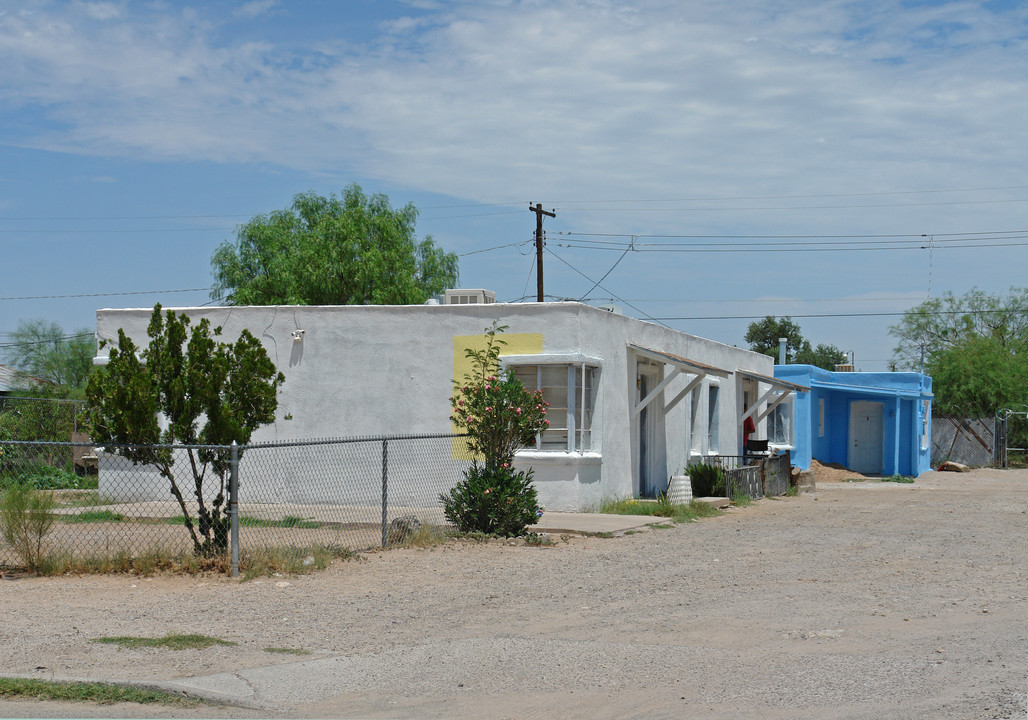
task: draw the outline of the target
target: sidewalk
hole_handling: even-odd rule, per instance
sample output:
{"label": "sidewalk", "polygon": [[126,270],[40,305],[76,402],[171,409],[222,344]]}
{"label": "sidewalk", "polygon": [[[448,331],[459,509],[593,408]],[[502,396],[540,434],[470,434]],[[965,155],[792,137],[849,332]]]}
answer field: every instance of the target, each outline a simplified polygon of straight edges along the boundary
{"label": "sidewalk", "polygon": [[544,533],[574,533],[581,534],[604,533],[621,533],[655,524],[671,524],[670,519],[664,517],[591,513],[547,512],[542,515],[537,524],[528,528],[529,531]]}

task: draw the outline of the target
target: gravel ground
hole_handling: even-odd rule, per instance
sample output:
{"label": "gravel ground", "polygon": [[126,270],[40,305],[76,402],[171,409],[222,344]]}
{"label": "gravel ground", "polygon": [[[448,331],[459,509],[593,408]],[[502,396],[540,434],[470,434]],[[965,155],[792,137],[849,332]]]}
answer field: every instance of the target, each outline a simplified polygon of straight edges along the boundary
{"label": "gravel ground", "polygon": [[[341,563],[318,575],[237,582],[217,578],[133,577],[21,578],[0,582],[2,656],[0,674],[152,682],[280,665],[282,683],[261,693],[262,710],[207,706],[190,712],[132,705],[109,708],[34,702],[0,703],[0,716],[160,716],[661,718],[1025,718],[1028,687],[1028,471],[981,470],[966,474],[929,473],[914,484],[821,482],[815,494],[761,502],[697,523],[613,538],[572,538],[549,547],[469,542],[368,554],[365,561]],[[210,634],[239,644],[200,651],[130,650],[89,642],[104,635],[158,636],[170,632]],[[268,647],[306,649],[308,657],[268,653]]]}

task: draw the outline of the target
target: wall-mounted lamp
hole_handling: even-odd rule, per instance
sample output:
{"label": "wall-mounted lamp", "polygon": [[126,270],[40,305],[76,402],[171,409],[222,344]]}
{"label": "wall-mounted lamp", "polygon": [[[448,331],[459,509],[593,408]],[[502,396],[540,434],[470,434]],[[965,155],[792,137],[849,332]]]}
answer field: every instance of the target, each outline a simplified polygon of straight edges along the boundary
{"label": "wall-mounted lamp", "polygon": [[299,329],[293,330],[291,334],[293,341],[297,343],[302,342],[304,336],[306,331],[298,328]]}

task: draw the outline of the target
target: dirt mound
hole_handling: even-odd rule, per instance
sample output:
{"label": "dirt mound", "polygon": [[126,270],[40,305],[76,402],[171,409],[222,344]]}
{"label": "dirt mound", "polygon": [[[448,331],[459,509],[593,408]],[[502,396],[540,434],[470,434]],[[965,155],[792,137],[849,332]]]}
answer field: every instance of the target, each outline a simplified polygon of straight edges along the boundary
{"label": "dirt mound", "polygon": [[863,479],[869,477],[850,470],[838,463],[832,463],[824,464],[815,459],[812,459],[810,468],[815,472],[815,481],[818,485],[823,482],[843,482],[855,478],[859,478]]}

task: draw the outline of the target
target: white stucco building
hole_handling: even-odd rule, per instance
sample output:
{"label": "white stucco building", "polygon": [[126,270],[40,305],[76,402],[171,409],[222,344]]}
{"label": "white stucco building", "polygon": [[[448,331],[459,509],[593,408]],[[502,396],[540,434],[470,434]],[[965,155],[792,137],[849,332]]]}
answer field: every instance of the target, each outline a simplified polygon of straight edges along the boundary
{"label": "white stucco building", "polygon": [[[255,433],[254,441],[448,432],[453,379],[461,379],[468,366],[464,349],[484,342],[483,332],[495,319],[507,327],[501,363],[513,368],[529,389],[541,389],[550,405],[551,426],[534,447],[518,452],[517,465],[533,467],[540,503],[551,510],[583,510],[610,496],[650,496],[667,488],[668,477],[702,455],[742,455],[744,416],[757,418],[757,437],[764,437],[762,413],[778,389],[796,389],[773,377],[773,360],[769,357],[574,302],[527,304],[481,303],[414,306],[301,306],[176,308],[196,320],[204,316],[223,329],[222,338],[233,339],[246,327],[262,342],[285,377],[276,421]],[[119,327],[143,346],[151,309],[98,310],[98,338],[115,342]]]}

